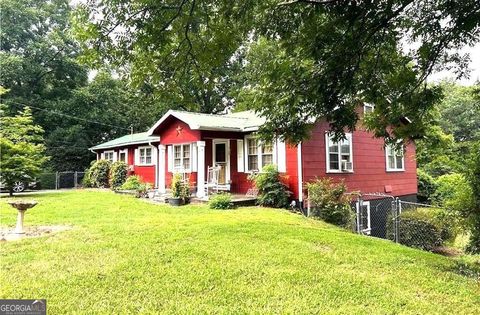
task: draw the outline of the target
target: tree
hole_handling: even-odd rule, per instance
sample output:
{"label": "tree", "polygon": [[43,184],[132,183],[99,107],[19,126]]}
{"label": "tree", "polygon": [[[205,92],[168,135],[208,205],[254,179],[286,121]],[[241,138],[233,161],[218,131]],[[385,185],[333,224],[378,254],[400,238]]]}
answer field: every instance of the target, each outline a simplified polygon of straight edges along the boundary
{"label": "tree", "polygon": [[47,159],[44,153],[45,149],[43,142],[43,129],[39,126],[34,124],[30,109],[27,107],[17,115],[13,116],[5,116],[5,106],[1,104],[0,113],[0,124],[2,127],[0,130],[0,149],[1,179],[8,189],[11,197],[13,194],[13,187],[16,182],[21,182],[30,181],[38,175],[43,164]]}
{"label": "tree", "polygon": [[[171,107],[184,105],[189,109],[213,112],[225,107],[225,103],[238,94],[241,107],[255,109],[268,119],[261,132],[265,138],[277,135],[295,143],[309,136],[310,122],[326,117],[337,137],[341,137],[346,129],[354,129],[358,118],[355,108],[360,102],[372,102],[377,106],[368,126],[377,136],[389,139],[417,136],[425,131],[430,109],[441,97],[440,89],[425,85],[426,78],[435,69],[455,66],[459,75],[465,74],[468,57],[451,52],[464,45],[477,42],[480,22],[480,3],[474,0],[460,1],[442,0],[424,1],[402,0],[371,1],[301,0],[284,1],[272,0],[259,1],[199,0],[166,1],[122,0],[108,3],[93,1],[77,10],[75,18],[76,32],[86,52],[84,58],[92,62],[105,61],[128,69],[135,82],[147,81],[160,94],[174,96]],[[418,42],[418,48],[406,51],[404,42]],[[247,73],[234,78],[229,70],[233,68]]]}

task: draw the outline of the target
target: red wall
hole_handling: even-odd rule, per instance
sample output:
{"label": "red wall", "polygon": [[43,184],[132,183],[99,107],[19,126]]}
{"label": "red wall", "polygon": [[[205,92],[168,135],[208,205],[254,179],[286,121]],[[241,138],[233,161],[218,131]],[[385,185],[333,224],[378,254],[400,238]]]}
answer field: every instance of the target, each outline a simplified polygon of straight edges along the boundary
{"label": "red wall", "polygon": [[[113,149],[117,154],[118,158],[119,151],[124,149],[128,149],[128,163],[129,167],[133,165],[133,172],[129,172],[129,175],[137,175],[145,182],[149,183],[155,187],[155,166],[134,166],[134,152],[137,147],[142,146],[149,145],[147,144],[141,144],[139,145],[135,145],[120,147]],[[98,151],[99,154],[105,151],[112,151],[112,149],[108,149],[104,150]],[[151,144],[158,148],[158,142]]]}
{"label": "red wall", "polygon": [[[347,186],[349,191],[360,191],[364,193],[385,193],[399,196],[413,194],[417,194],[416,162],[415,157],[415,146],[412,142],[406,146],[405,161],[405,171],[399,172],[387,172],[384,144],[384,139],[373,138],[371,134],[359,128],[352,133],[353,159],[353,173],[327,174],[326,167],[325,132],[329,130],[329,124],[324,122],[317,124],[314,129],[310,140],[303,142],[302,147],[303,181],[306,182],[314,180],[316,176],[321,177],[330,177],[337,181],[341,181],[343,179]],[[386,186],[391,186],[391,192],[386,191]]]}

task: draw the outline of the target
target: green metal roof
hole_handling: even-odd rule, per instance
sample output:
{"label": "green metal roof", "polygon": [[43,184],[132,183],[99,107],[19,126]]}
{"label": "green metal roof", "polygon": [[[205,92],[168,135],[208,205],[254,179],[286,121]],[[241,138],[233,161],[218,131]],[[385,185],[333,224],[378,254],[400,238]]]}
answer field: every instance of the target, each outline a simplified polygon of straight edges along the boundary
{"label": "green metal roof", "polygon": [[160,137],[156,136],[148,136],[146,131],[142,133],[138,133],[126,135],[112,140],[95,146],[90,148],[91,150],[95,150],[112,148],[122,146],[137,144],[147,143],[152,142],[156,142],[160,141]]}

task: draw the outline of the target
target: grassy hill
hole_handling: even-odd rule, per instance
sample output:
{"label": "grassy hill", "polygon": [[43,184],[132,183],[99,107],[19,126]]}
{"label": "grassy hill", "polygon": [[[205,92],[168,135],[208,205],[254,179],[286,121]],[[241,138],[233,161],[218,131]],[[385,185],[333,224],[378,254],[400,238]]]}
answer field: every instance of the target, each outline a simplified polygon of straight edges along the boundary
{"label": "grassy hill", "polygon": [[[478,278],[463,275],[456,260],[402,246],[383,240],[352,234],[323,223],[284,211],[252,207],[226,211],[210,210],[204,206],[188,206],[177,208],[151,204],[126,196],[105,192],[80,191],[33,196],[40,204],[26,213],[26,225],[72,225],[73,229],[44,237],[0,243],[0,298],[47,298],[49,313],[181,313],[285,313],[412,314],[441,313],[473,314],[480,309],[480,286]],[[16,214],[3,198],[0,202],[0,224],[14,226]]]}

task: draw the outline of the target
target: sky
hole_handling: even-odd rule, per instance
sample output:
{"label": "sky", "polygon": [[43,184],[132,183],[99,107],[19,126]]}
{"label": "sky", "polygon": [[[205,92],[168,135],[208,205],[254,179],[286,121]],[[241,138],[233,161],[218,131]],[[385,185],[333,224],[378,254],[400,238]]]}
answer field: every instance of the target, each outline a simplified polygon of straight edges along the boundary
{"label": "sky", "polygon": [[[464,78],[455,81],[458,83],[464,85],[472,85],[476,83],[476,82],[480,82],[480,43],[477,43],[477,45],[470,47],[466,47],[461,50],[462,53],[469,53],[471,60],[469,67],[471,71],[469,78]],[[434,73],[429,77],[428,82],[434,82],[439,81],[443,79],[455,79],[455,74],[451,71],[444,71],[440,72]]]}

